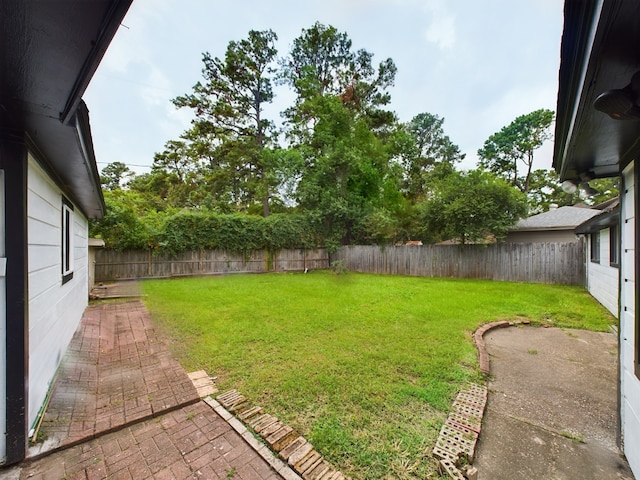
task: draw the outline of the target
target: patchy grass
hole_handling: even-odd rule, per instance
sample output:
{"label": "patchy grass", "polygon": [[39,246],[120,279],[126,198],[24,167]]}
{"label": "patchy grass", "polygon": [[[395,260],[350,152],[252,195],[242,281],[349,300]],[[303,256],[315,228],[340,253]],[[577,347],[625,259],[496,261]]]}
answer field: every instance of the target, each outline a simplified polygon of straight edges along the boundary
{"label": "patchy grass", "polygon": [[170,337],[175,355],[188,371],[203,369],[216,377],[221,390],[237,388],[251,400],[301,432],[335,466],[356,479],[417,478],[437,477],[429,454],[455,393],[464,382],[480,379],[471,334],[481,323],[527,317],[532,323],[604,331],[616,320],[581,288],[497,282],[314,272],[309,274],[269,274],[145,281],[145,301],[157,325]]}
{"label": "patchy grass", "polygon": [[577,443],[585,443],[584,437],[582,433],[577,434],[567,431],[562,431],[561,430],[560,435],[573,441]]}

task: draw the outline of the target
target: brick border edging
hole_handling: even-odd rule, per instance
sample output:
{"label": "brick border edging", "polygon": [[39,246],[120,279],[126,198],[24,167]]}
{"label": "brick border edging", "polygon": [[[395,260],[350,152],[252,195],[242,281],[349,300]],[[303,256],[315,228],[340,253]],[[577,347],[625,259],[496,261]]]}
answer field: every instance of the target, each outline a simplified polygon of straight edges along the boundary
{"label": "brick border edging", "polygon": [[[488,388],[483,385],[469,384],[467,388],[460,391],[453,405],[454,411],[450,414],[442,428],[432,453],[438,460],[439,470],[442,475],[446,475],[455,480],[477,479],[478,473],[477,469],[472,466],[476,443],[479,439],[486,403],[488,399]],[[503,328],[517,324],[509,321],[498,321],[484,324],[473,333],[473,340],[478,352],[479,368],[482,373],[486,375],[490,374],[490,361],[483,335],[492,329]],[[466,464],[461,468],[460,463]]]}
{"label": "brick border edging", "polygon": [[476,330],[472,336],[478,352],[479,368],[482,373],[486,375],[490,374],[490,362],[489,357],[483,337],[484,334],[490,330],[498,328],[503,328],[515,325],[515,322],[505,321],[499,321],[495,322],[491,322],[483,325]]}
{"label": "brick border edging", "polygon": [[[214,401],[210,396],[207,402],[212,406],[216,405],[220,406],[218,414],[230,417],[227,422],[249,442],[254,442],[269,453],[269,457],[262,457],[280,474],[287,480],[299,479],[310,480],[350,480],[350,477],[343,474],[324,459],[322,455],[314,449],[313,445],[292,428],[271,415],[264,413],[262,407],[256,406],[249,406],[246,397],[233,389],[217,396]],[[261,444],[253,434],[254,433],[263,439],[266,445]],[[283,464],[287,469],[282,468]]]}
{"label": "brick border edging", "polygon": [[246,426],[211,396],[202,399],[241,436],[258,455],[262,458],[281,476],[286,480],[302,480],[302,478],[293,471],[287,464],[276,457],[270,449],[259,441]]}

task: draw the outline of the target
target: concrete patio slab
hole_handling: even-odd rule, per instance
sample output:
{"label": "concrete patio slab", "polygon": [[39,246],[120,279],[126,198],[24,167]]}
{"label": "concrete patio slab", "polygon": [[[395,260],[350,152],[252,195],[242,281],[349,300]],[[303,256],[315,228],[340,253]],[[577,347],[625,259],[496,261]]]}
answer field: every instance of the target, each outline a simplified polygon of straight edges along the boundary
{"label": "concrete patio slab", "polygon": [[519,326],[490,331],[484,337],[491,363],[488,401],[474,465],[479,471],[479,480],[523,480],[538,479],[561,480],[613,480],[634,479],[616,444],[617,400],[617,337],[610,333]]}

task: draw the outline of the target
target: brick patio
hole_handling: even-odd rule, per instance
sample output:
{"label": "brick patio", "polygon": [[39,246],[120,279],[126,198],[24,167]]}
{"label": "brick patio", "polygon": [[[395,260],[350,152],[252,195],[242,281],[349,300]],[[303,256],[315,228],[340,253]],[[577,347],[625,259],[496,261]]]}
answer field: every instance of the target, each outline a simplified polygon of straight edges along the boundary
{"label": "brick patio", "polygon": [[80,479],[84,480],[97,479],[129,480],[152,479],[225,479],[229,478],[245,480],[278,480],[282,478],[218,415],[205,402],[199,402],[153,419],[138,423],[88,442],[66,449],[45,457],[22,469],[20,478],[39,480]]}
{"label": "brick patio", "polygon": [[39,438],[45,438],[29,450],[30,459],[16,469],[0,471],[0,478],[61,479],[203,479],[278,480],[283,478],[225,420],[200,398],[187,374],[171,356],[167,346],[157,335],[148,312],[140,301],[97,305],[89,307],[63,361],[40,430]]}

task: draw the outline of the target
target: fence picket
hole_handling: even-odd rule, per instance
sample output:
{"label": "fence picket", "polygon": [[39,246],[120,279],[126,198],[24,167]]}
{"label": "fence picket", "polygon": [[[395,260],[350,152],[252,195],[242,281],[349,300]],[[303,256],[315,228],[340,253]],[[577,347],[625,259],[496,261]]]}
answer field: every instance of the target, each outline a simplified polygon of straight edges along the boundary
{"label": "fence picket", "polygon": [[469,245],[461,246],[449,245],[399,246],[346,246],[339,249],[331,258],[344,262],[346,268],[351,271],[382,274],[397,274],[414,276],[471,278],[521,282],[578,285],[585,285],[586,277],[584,249],[584,241],[560,243],[502,243],[490,245]]}
{"label": "fence picket", "polygon": [[316,270],[329,268],[331,261],[342,261],[347,270],[366,273],[407,275],[412,276],[472,278],[520,282],[578,285],[585,285],[586,279],[584,241],[562,243],[503,243],[485,246],[479,245],[454,246],[450,245],[400,246],[344,246],[330,256],[326,249],[304,250],[283,250],[276,253],[261,250],[246,255],[222,251],[187,252],[175,257],[153,256],[147,251],[131,251],[117,252],[106,249],[96,250],[95,278],[97,282],[136,278],[152,278],[245,272],[252,273]]}
{"label": "fence picket", "polygon": [[306,250],[283,250],[276,254],[261,250],[246,255],[232,252],[209,250],[198,252],[188,252],[172,257],[152,254],[148,251],[136,251],[132,250],[120,252],[99,248],[96,252],[95,273],[95,282],[104,282],[124,279],[159,278],[230,273],[261,273],[269,271],[302,271],[306,268],[312,270],[329,268],[329,256],[326,249]]}

